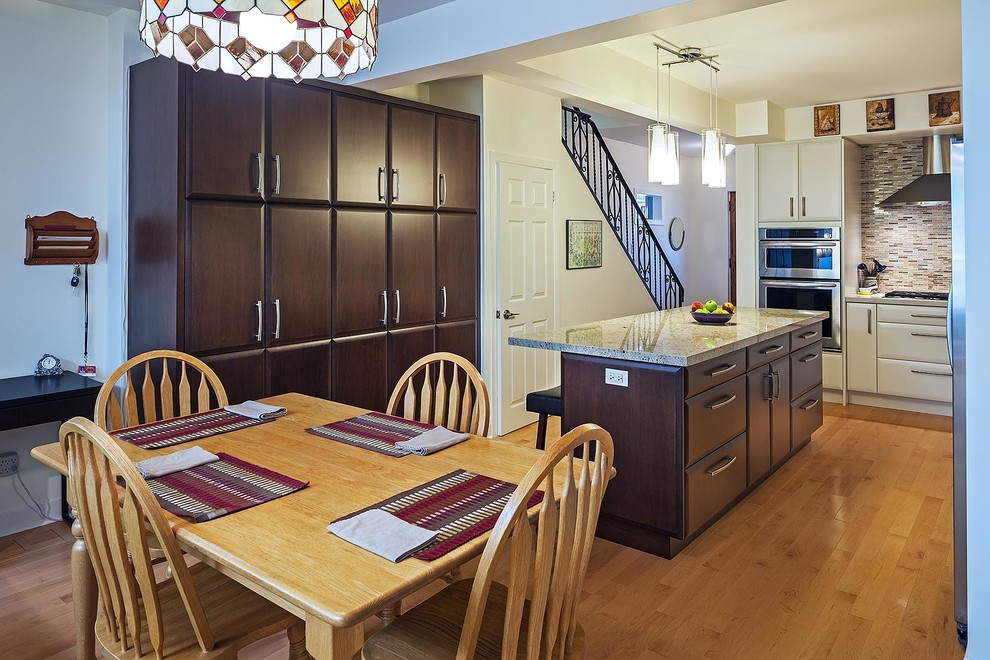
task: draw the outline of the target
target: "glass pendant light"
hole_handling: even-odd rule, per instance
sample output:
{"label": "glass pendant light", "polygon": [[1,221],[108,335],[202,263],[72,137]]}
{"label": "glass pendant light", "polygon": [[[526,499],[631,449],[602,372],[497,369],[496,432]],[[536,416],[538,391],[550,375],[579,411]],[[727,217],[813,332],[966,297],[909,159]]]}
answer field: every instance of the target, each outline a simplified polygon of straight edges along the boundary
{"label": "glass pendant light", "polygon": [[[710,71],[710,119],[712,127],[701,132],[702,144],[702,183],[713,188],[725,188],[726,181],[725,139],[718,127],[717,114],[717,77],[718,71],[713,67]],[[715,81],[713,90],[712,79],[713,75]]]}
{"label": "glass pendant light", "polygon": [[665,185],[679,185],[679,137],[676,131],[671,130],[670,117],[670,71],[668,66],[668,96],[667,123],[660,122],[660,78],[659,45],[655,45],[657,53],[657,63],[656,67],[657,77],[657,122],[648,127],[648,181]]}

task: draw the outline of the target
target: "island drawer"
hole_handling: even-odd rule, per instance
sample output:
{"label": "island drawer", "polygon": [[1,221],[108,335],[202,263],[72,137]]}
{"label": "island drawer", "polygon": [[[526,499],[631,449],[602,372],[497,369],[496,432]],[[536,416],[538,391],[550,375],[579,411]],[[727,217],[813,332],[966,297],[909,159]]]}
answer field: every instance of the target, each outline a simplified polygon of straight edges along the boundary
{"label": "island drawer", "polygon": [[818,341],[814,344],[796,350],[790,355],[791,375],[791,390],[789,394],[789,399],[793,399],[819,384],[823,382],[822,353],[822,342]]}
{"label": "island drawer", "polygon": [[820,382],[815,388],[803,395],[793,400],[791,404],[791,445],[792,449],[811,437],[814,431],[823,426],[823,389]]}
{"label": "island drawer", "polygon": [[747,369],[746,364],[746,349],[739,350],[705,362],[691,366],[686,368],[687,382],[687,398],[745,373]]}
{"label": "island drawer", "polygon": [[701,527],[743,492],[747,486],[747,437],[744,432],[685,471],[685,485],[687,500],[685,508],[687,529],[685,534],[690,535]]}
{"label": "island drawer", "polygon": [[945,364],[949,364],[949,360],[946,328],[915,324],[880,322],[877,326],[877,357]]}
{"label": "island drawer", "polygon": [[687,420],[685,458],[685,466],[691,465],[732,438],[745,431],[747,418],[746,405],[746,378],[744,374],[686,400]]}
{"label": "island drawer", "polygon": [[790,351],[790,334],[784,334],[777,337],[752,345],[747,348],[748,369],[750,370],[768,363],[779,357],[787,355]]}
{"label": "island drawer", "polygon": [[902,323],[945,326],[947,322],[947,308],[939,306],[920,306],[885,304],[877,304],[877,315],[878,321],[883,322]]}
{"label": "island drawer", "polygon": [[881,358],[877,360],[878,392],[882,394],[915,398],[944,402],[952,402],[952,377],[951,366],[941,364]]}
{"label": "island drawer", "polygon": [[816,323],[790,332],[791,350],[794,351],[816,342],[822,340],[822,328],[820,323]]}

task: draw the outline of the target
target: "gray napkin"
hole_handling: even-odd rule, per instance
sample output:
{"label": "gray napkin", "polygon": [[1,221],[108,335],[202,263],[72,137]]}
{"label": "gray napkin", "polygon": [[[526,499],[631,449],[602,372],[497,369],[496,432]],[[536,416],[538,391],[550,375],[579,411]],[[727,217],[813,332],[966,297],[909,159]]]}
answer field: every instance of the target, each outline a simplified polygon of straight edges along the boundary
{"label": "gray napkin", "polygon": [[327,527],[330,532],[348,542],[394,562],[404,559],[425,547],[435,540],[437,532],[424,529],[406,522],[393,515],[379,509],[370,509],[350,518],[332,523]]}
{"label": "gray napkin", "polygon": [[180,450],[167,455],[150,458],[134,464],[139,473],[146,479],[156,478],[216,461],[220,458],[198,446],[194,447]]}
{"label": "gray napkin", "polygon": [[470,434],[454,432],[443,427],[437,427],[405,441],[396,443],[396,447],[407,452],[422,455],[428,455],[459,443],[469,438]]}
{"label": "gray napkin", "polygon": [[265,421],[286,415],[286,408],[274,406],[250,400],[240,404],[228,405],[223,408],[227,411],[250,418]]}

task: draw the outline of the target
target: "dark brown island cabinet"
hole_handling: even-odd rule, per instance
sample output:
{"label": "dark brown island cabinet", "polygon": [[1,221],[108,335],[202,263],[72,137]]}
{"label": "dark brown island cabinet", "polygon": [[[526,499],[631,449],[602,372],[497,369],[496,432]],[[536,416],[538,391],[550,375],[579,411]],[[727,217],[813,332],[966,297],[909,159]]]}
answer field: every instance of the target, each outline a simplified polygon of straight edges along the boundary
{"label": "dark brown island cabinet", "polygon": [[198,355],[219,373],[231,402],[295,391],[381,411],[395,382],[413,361],[436,350],[454,351],[477,364],[479,354],[480,174],[479,117],[317,81],[244,80],[234,75],[189,69],[163,57],[133,65],[130,71],[128,269],[128,355],[165,347]]}
{"label": "dark brown island cabinet", "polygon": [[702,326],[692,321],[687,307],[510,339],[511,344],[561,351],[562,375],[563,432],[590,421],[610,431],[615,443],[615,475],[603,501],[597,536],[664,557],[673,557],[805,445],[823,422],[821,322],[825,314],[787,310],[738,309],[732,326]]}

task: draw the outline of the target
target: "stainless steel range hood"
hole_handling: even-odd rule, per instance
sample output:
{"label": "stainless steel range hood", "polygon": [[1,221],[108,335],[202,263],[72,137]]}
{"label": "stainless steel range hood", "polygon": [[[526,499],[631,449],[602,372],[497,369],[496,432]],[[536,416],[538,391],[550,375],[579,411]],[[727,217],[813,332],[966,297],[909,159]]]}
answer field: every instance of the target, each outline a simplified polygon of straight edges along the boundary
{"label": "stainless steel range hood", "polygon": [[924,174],[880,203],[880,207],[892,207],[910,205],[948,204],[951,198],[950,155],[950,142],[952,135],[936,135],[923,138]]}

